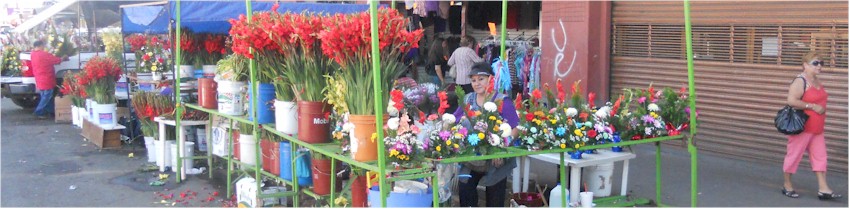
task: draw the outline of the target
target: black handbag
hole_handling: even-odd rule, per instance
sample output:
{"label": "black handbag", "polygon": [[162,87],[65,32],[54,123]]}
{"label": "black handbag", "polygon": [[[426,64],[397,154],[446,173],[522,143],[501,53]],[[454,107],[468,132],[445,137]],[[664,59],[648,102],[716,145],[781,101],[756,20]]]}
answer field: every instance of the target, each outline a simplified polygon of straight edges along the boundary
{"label": "black handbag", "polygon": [[[781,133],[788,135],[795,135],[803,132],[805,123],[809,117],[803,110],[795,109],[789,105],[787,105],[778,111],[774,121],[776,129]],[[805,78],[799,77],[803,79],[804,85],[804,95],[805,93],[805,88],[807,84]]]}

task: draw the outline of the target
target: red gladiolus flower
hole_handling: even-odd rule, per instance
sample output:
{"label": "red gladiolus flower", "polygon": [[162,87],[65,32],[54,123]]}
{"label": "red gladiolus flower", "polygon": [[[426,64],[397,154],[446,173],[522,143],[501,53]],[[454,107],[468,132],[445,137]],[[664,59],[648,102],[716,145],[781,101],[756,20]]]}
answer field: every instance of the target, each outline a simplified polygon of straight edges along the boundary
{"label": "red gladiolus flower", "polygon": [[616,115],[616,113],[620,106],[622,101],[623,101],[624,97],[624,95],[620,95],[620,96],[616,101],[612,107],[612,108],[610,112],[611,117],[612,116]]}
{"label": "red gladiolus flower", "polygon": [[523,104],[522,103],[522,95],[521,93],[517,93],[516,99],[514,103],[514,104],[517,108],[517,110],[524,110],[525,108]]}
{"label": "red gladiolus flower", "polygon": [[401,110],[404,108],[404,101],[403,103],[404,96],[403,92],[399,90],[392,90],[391,93],[391,100],[395,103],[394,106],[394,107],[400,111]]}
{"label": "red gladiolus flower", "polygon": [[444,91],[440,91],[439,93],[438,91],[438,96],[440,103],[438,109],[438,114],[440,115],[444,114],[446,109],[449,108],[448,99],[447,93]]}
{"label": "red gladiolus flower", "polygon": [[563,86],[561,82],[561,79],[558,79],[556,84],[557,94],[558,99],[562,102],[565,101],[566,93]]}
{"label": "red gladiolus flower", "polygon": [[583,112],[579,114],[579,116],[583,121],[587,121],[587,119],[589,115],[588,113],[584,112]]}
{"label": "red gladiolus flower", "polygon": [[420,111],[419,112],[419,121],[420,123],[424,123],[426,119],[426,114],[424,112]]}
{"label": "red gladiolus flower", "polygon": [[595,101],[594,103],[596,95],[594,92],[590,92],[589,94],[588,92],[588,103],[590,108],[596,107],[595,106]]}
{"label": "red gladiolus flower", "polygon": [[648,101],[654,101],[653,99],[655,92],[653,87],[651,85],[648,90]]}
{"label": "red gladiolus flower", "polygon": [[150,56],[146,54],[145,55],[144,54],[142,58],[145,62],[146,61],[150,60]]}
{"label": "red gladiolus flower", "polygon": [[532,93],[532,97],[536,100],[542,99],[542,94],[540,90],[539,89],[535,89]]}
{"label": "red gladiolus flower", "polygon": [[534,117],[535,116],[531,113],[527,113],[525,116],[526,120],[530,122],[533,121]]}

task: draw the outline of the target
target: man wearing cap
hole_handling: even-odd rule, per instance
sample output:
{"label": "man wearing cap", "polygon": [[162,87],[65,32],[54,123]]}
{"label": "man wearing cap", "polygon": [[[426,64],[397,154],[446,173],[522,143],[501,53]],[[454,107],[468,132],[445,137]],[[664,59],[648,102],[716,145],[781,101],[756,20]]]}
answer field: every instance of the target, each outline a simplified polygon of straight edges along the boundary
{"label": "man wearing cap", "polygon": [[[460,207],[478,207],[478,202],[477,185],[480,184],[486,187],[486,207],[504,207],[506,187],[506,181],[517,164],[515,158],[500,158],[496,159],[462,163],[462,167],[460,171],[459,186],[459,191]],[[468,77],[471,81],[471,85],[474,91],[464,98],[464,104],[460,104],[454,114],[457,118],[462,120],[464,116],[464,108],[468,105],[472,111],[478,111],[483,109],[484,103],[502,100],[502,106],[500,114],[505,121],[510,125],[513,130],[512,136],[517,136],[516,128],[519,123],[519,118],[516,111],[516,108],[508,96],[497,92],[488,92],[489,81],[491,80],[493,73],[492,67],[484,62],[473,65]]]}

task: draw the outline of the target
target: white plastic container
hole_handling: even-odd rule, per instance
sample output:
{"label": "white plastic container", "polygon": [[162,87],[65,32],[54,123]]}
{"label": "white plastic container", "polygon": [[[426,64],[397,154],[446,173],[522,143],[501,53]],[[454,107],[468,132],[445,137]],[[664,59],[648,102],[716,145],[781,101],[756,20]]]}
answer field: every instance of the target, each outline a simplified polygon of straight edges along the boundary
{"label": "white plastic container", "polygon": [[199,151],[206,152],[208,151],[207,136],[206,131],[207,130],[203,128],[199,128],[197,129],[196,130],[196,140],[198,147]]}
{"label": "white plastic container", "polygon": [[243,163],[250,165],[257,165],[256,158],[257,150],[256,146],[257,142],[256,138],[252,135],[247,135],[239,134],[239,147],[240,151],[239,160]]}
{"label": "white plastic container", "polygon": [[77,126],[78,126],[78,117],[79,115],[78,108],[77,108],[74,106],[71,107],[72,125]]}
{"label": "white plastic container", "polygon": [[[171,143],[172,145],[174,141],[155,140],[154,143],[157,156],[156,161],[158,167],[160,167],[160,171],[164,173],[164,168],[167,167],[171,166],[171,158],[170,160],[171,154],[170,150]],[[162,153],[161,150],[166,150]]]}
{"label": "white plastic container", "polygon": [[243,82],[223,81],[219,81],[217,91],[218,111],[224,114],[238,116],[242,116],[245,112],[244,105],[246,96],[246,92],[244,92],[244,88],[246,84]]}
{"label": "white plastic container", "polygon": [[230,152],[227,151],[231,148],[228,144],[229,137],[227,129],[219,127],[214,127],[211,131],[211,140],[212,154],[222,157],[230,156]]}
{"label": "white plastic container", "polygon": [[237,204],[246,204],[245,206],[250,208],[258,206],[259,201],[257,195],[257,190],[258,192],[256,181],[254,178],[246,177],[241,179],[236,182],[236,188]]}
{"label": "white plastic container", "polygon": [[275,126],[276,130],[281,132],[285,134],[297,134],[298,128],[298,115],[297,106],[295,102],[282,101],[274,100],[275,116]]}
{"label": "white plastic container", "polygon": [[190,78],[194,77],[194,67],[191,65],[181,65],[177,68],[180,70],[180,77],[183,78]]}
{"label": "white plastic container", "polygon": [[217,66],[215,65],[202,65],[203,75],[204,78],[211,78],[215,77],[217,69]]}
{"label": "white plastic container", "polygon": [[593,207],[593,199],[594,195],[593,192],[580,192],[580,203],[582,208],[589,208]]}
{"label": "white plastic container", "polygon": [[157,152],[154,137],[145,136],[144,139],[148,158],[148,162],[154,163],[157,162]]}
{"label": "white plastic container", "polygon": [[115,90],[114,95],[118,98],[128,98],[129,96],[129,86],[127,80],[127,78],[123,76],[122,74],[120,78],[117,82],[115,86]]}
{"label": "white plastic container", "polygon": [[[177,155],[178,147],[175,141],[171,142],[175,142],[171,144],[170,150],[169,148],[171,155],[172,155],[171,160],[172,171],[176,172],[176,167],[178,162],[176,157]],[[184,145],[185,153],[186,154],[181,157],[193,157],[194,143],[195,142],[190,142],[186,141]],[[182,165],[184,169],[182,172],[186,172],[191,170],[193,167],[193,160],[191,159],[184,159]]]}
{"label": "white plastic container", "polygon": [[[570,200],[569,191],[568,189],[564,191],[565,193],[563,194],[561,193],[562,187],[559,183],[550,191],[550,194],[548,198],[549,202],[548,204],[550,208],[562,208],[569,207]],[[566,197],[567,206],[562,205],[562,196]]]}
{"label": "white plastic container", "polygon": [[116,114],[117,108],[117,104],[114,103],[110,104],[97,104],[95,103],[92,109],[95,114],[94,123],[99,124],[102,128],[106,129],[110,129],[117,126],[118,119]]}
{"label": "white plastic container", "polygon": [[593,192],[595,197],[606,197],[611,195],[612,179],[614,171],[614,163],[613,162],[609,163],[593,166],[589,166],[585,168],[583,172],[582,179],[587,179],[588,191]]}

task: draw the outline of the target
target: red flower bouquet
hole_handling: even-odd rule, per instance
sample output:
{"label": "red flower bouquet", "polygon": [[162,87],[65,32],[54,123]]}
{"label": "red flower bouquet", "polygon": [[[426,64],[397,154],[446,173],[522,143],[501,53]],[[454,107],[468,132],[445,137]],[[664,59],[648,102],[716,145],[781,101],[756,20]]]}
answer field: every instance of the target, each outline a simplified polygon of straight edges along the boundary
{"label": "red flower bouquet", "polygon": [[164,96],[157,93],[139,91],[133,94],[132,104],[142,126],[141,128],[143,135],[157,139],[157,124],[152,120],[156,117],[166,114],[174,113],[175,103],[169,96]]}
{"label": "red flower bouquet", "polygon": [[116,99],[114,94],[115,90],[115,86],[122,73],[122,70],[116,61],[112,59],[103,57],[93,57],[85,64],[82,74],[83,76],[76,80],[80,85],[85,86],[85,91],[91,94],[92,98],[99,104],[106,104],[115,103]]}
{"label": "red flower bouquet", "polygon": [[[372,47],[370,14],[366,12],[356,14],[344,15],[340,14],[323,19],[324,30],[319,33],[323,53],[340,65],[341,71],[334,74],[338,79],[346,81],[347,89],[358,90],[357,94],[349,93],[344,96],[351,114],[362,115],[374,114],[374,99],[372,72],[372,56],[371,51]],[[406,31],[408,21],[395,10],[383,8],[378,11],[378,27],[380,56],[381,60],[381,81],[375,85],[381,85],[381,89],[390,89],[393,82],[405,69],[399,57],[413,48],[418,48],[418,42],[422,35],[422,30]],[[388,101],[385,97],[380,106],[386,106]]]}

